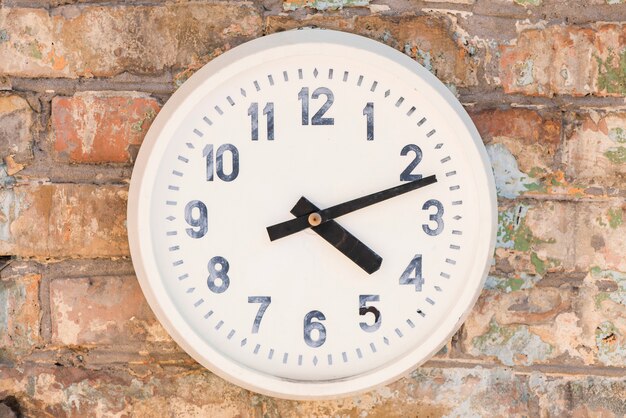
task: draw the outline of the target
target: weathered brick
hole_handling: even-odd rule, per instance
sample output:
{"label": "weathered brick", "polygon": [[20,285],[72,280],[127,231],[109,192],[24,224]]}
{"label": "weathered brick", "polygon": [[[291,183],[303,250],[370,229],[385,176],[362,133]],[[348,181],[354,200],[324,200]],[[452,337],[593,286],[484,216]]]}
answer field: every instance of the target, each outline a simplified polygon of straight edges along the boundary
{"label": "weathered brick", "polygon": [[487,150],[491,160],[499,196],[507,198],[513,198],[526,194],[537,193],[549,193],[554,191],[553,179],[560,175],[553,170],[561,136],[561,125],[560,116],[552,113],[520,108],[490,109],[472,113],[471,116],[487,146]]}
{"label": "weathered brick", "polygon": [[621,96],[626,93],[626,48],[623,41],[626,29],[620,24],[598,24],[593,27],[551,26],[545,29],[529,29],[521,32],[515,42],[510,45],[501,45],[500,50],[501,55],[499,69],[502,85],[506,93],[521,93],[529,95],[546,96],[550,97],[556,94],[566,94],[577,96],[592,94],[600,96]]}
{"label": "weathered brick", "polygon": [[31,257],[103,257],[126,256],[129,252],[125,225],[126,215],[127,188],[118,186],[77,185],[71,184],[57,184],[38,186],[19,186],[9,190],[0,190],[0,253]]}
{"label": "weathered brick", "polygon": [[561,124],[558,114],[545,114],[535,110],[520,108],[510,108],[508,109],[491,109],[474,112],[470,114],[484,141],[489,142],[500,137],[514,139],[524,145],[540,144],[546,146],[547,150],[553,153],[560,142]]}
{"label": "weathered brick", "polygon": [[40,275],[26,275],[13,277],[0,280],[0,363],[4,359],[14,359],[16,355],[21,355],[35,348],[41,341],[39,330],[41,312],[39,300],[39,293]]}
{"label": "weathered brick", "polygon": [[548,283],[538,274],[509,274],[489,276],[485,289],[464,325],[460,340],[462,354],[455,353],[451,356],[483,358],[490,355],[495,361],[508,366],[542,364],[542,363],[625,367],[626,359],[626,273],[594,267],[588,272],[562,274],[560,281]]}
{"label": "weathered brick", "polygon": [[287,11],[291,11],[307,7],[318,10],[337,10],[346,7],[353,7],[366,6],[369,4],[369,0],[283,0],[283,9]]}
{"label": "weathered brick", "polygon": [[334,415],[345,417],[468,416],[569,416],[571,412],[585,416],[619,417],[626,413],[626,384],[622,378],[591,376],[555,376],[542,373],[523,374],[510,369],[454,368],[437,369],[424,367],[395,383],[362,395],[342,399],[311,402],[294,402],[254,394],[227,383],[209,372],[193,369],[147,367],[126,369],[107,368],[99,370],[69,367],[52,368],[41,366],[32,366],[23,368],[2,370],[0,374],[0,397],[13,395],[24,416],[128,416],[139,417],[169,416],[184,417],[205,416],[216,417],[297,416],[320,417]]}
{"label": "weathered brick", "polygon": [[204,62],[224,50],[250,39],[261,35],[263,25],[257,8],[246,2],[236,3],[224,2],[207,4],[194,2],[159,6],[82,7],[70,6],[60,9],[61,13],[52,15],[44,9],[4,8],[0,9],[0,26],[4,34],[0,47],[0,73],[22,77],[105,77],[127,72],[144,74],[159,73],[171,68],[178,69]]}
{"label": "weathered brick", "polygon": [[56,279],[50,283],[50,299],[52,330],[52,343],[64,345],[100,345],[123,344],[142,342],[169,341],[169,338],[152,313],[134,276],[124,276],[120,277],[99,277]]}
{"label": "weathered brick", "polygon": [[52,102],[52,123],[55,157],[60,160],[76,163],[123,163],[131,161],[160,107],[156,100],[146,95],[129,92],[88,92],[77,94],[71,97],[55,97]]}
{"label": "weathered brick", "polygon": [[13,154],[17,162],[27,162],[32,160],[33,131],[34,114],[27,101],[19,96],[14,95],[0,96],[0,157],[5,157]]}
{"label": "weathered brick", "polygon": [[563,157],[567,174],[582,182],[603,187],[611,187],[626,189],[626,113],[621,112],[601,113],[592,113],[576,115],[574,128],[564,144]]}
{"label": "weathered brick", "polygon": [[479,61],[455,34],[450,21],[443,17],[406,15],[402,16],[358,16],[350,18],[330,17],[319,15],[311,15],[304,22],[285,16],[269,16],[267,26],[270,33],[299,27],[303,25],[310,26],[317,26],[355,33],[380,41],[405,53],[419,62],[444,82],[462,86],[472,86],[478,84],[477,73]]}
{"label": "weathered brick", "polygon": [[542,274],[552,271],[588,271],[591,265],[602,269],[626,271],[626,260],[622,255],[626,241],[625,226],[623,220],[626,216],[624,204],[618,201],[592,202],[542,201],[507,204],[500,205],[496,250],[497,259],[506,260],[510,268],[520,274]]}

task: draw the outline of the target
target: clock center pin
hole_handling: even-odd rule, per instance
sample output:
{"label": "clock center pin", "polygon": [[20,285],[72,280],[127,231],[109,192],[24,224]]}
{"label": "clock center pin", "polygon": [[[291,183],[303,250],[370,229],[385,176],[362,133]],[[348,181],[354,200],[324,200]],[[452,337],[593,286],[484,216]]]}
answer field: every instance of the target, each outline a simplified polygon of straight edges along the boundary
{"label": "clock center pin", "polygon": [[322,223],[322,219],[319,213],[311,213],[308,217],[308,221],[310,225],[314,227],[319,225]]}

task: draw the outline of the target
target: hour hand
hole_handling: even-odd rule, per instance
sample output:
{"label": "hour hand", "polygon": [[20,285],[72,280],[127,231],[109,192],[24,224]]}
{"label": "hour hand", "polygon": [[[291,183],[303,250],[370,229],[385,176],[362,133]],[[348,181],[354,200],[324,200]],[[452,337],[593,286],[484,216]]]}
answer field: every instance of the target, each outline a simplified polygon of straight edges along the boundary
{"label": "hour hand", "polygon": [[[312,227],[312,230],[323,238],[369,274],[372,274],[380,268],[382,261],[380,256],[351,234],[335,221],[331,220]],[[320,209],[303,196],[297,203],[290,212],[296,217],[306,215],[318,211]]]}

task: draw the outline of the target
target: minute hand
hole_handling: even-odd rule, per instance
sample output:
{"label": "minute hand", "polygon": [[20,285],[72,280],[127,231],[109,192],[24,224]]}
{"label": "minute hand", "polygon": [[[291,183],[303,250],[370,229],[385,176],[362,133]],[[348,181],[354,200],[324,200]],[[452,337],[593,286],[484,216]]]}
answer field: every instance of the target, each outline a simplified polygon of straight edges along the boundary
{"label": "minute hand", "polygon": [[[319,221],[316,225],[320,224],[358,210],[383,201],[437,182],[436,176],[432,175],[427,177],[364,196],[342,203],[336,205],[316,212],[319,216]],[[309,222],[309,213],[284,222],[267,227],[268,234],[271,241],[288,236],[313,226]]]}

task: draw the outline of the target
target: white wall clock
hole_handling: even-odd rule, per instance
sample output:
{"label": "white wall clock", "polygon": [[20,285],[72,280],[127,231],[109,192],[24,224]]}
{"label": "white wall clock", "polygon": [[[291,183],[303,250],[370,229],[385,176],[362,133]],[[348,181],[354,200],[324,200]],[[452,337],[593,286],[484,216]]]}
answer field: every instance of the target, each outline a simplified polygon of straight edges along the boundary
{"label": "white wall clock", "polygon": [[326,30],[298,30],[266,36],[233,49],[204,66],[174,94],[156,118],[142,146],[132,176],[128,212],[128,227],[132,258],[143,292],[158,318],[181,347],[211,371],[243,387],[269,395],[298,399],[340,397],[387,383],[418,367],[446,343],[475,303],[490,263],[495,240],[496,198],[490,166],[480,137],[461,105],[441,82],[411,59],[386,46],[359,36]]}

